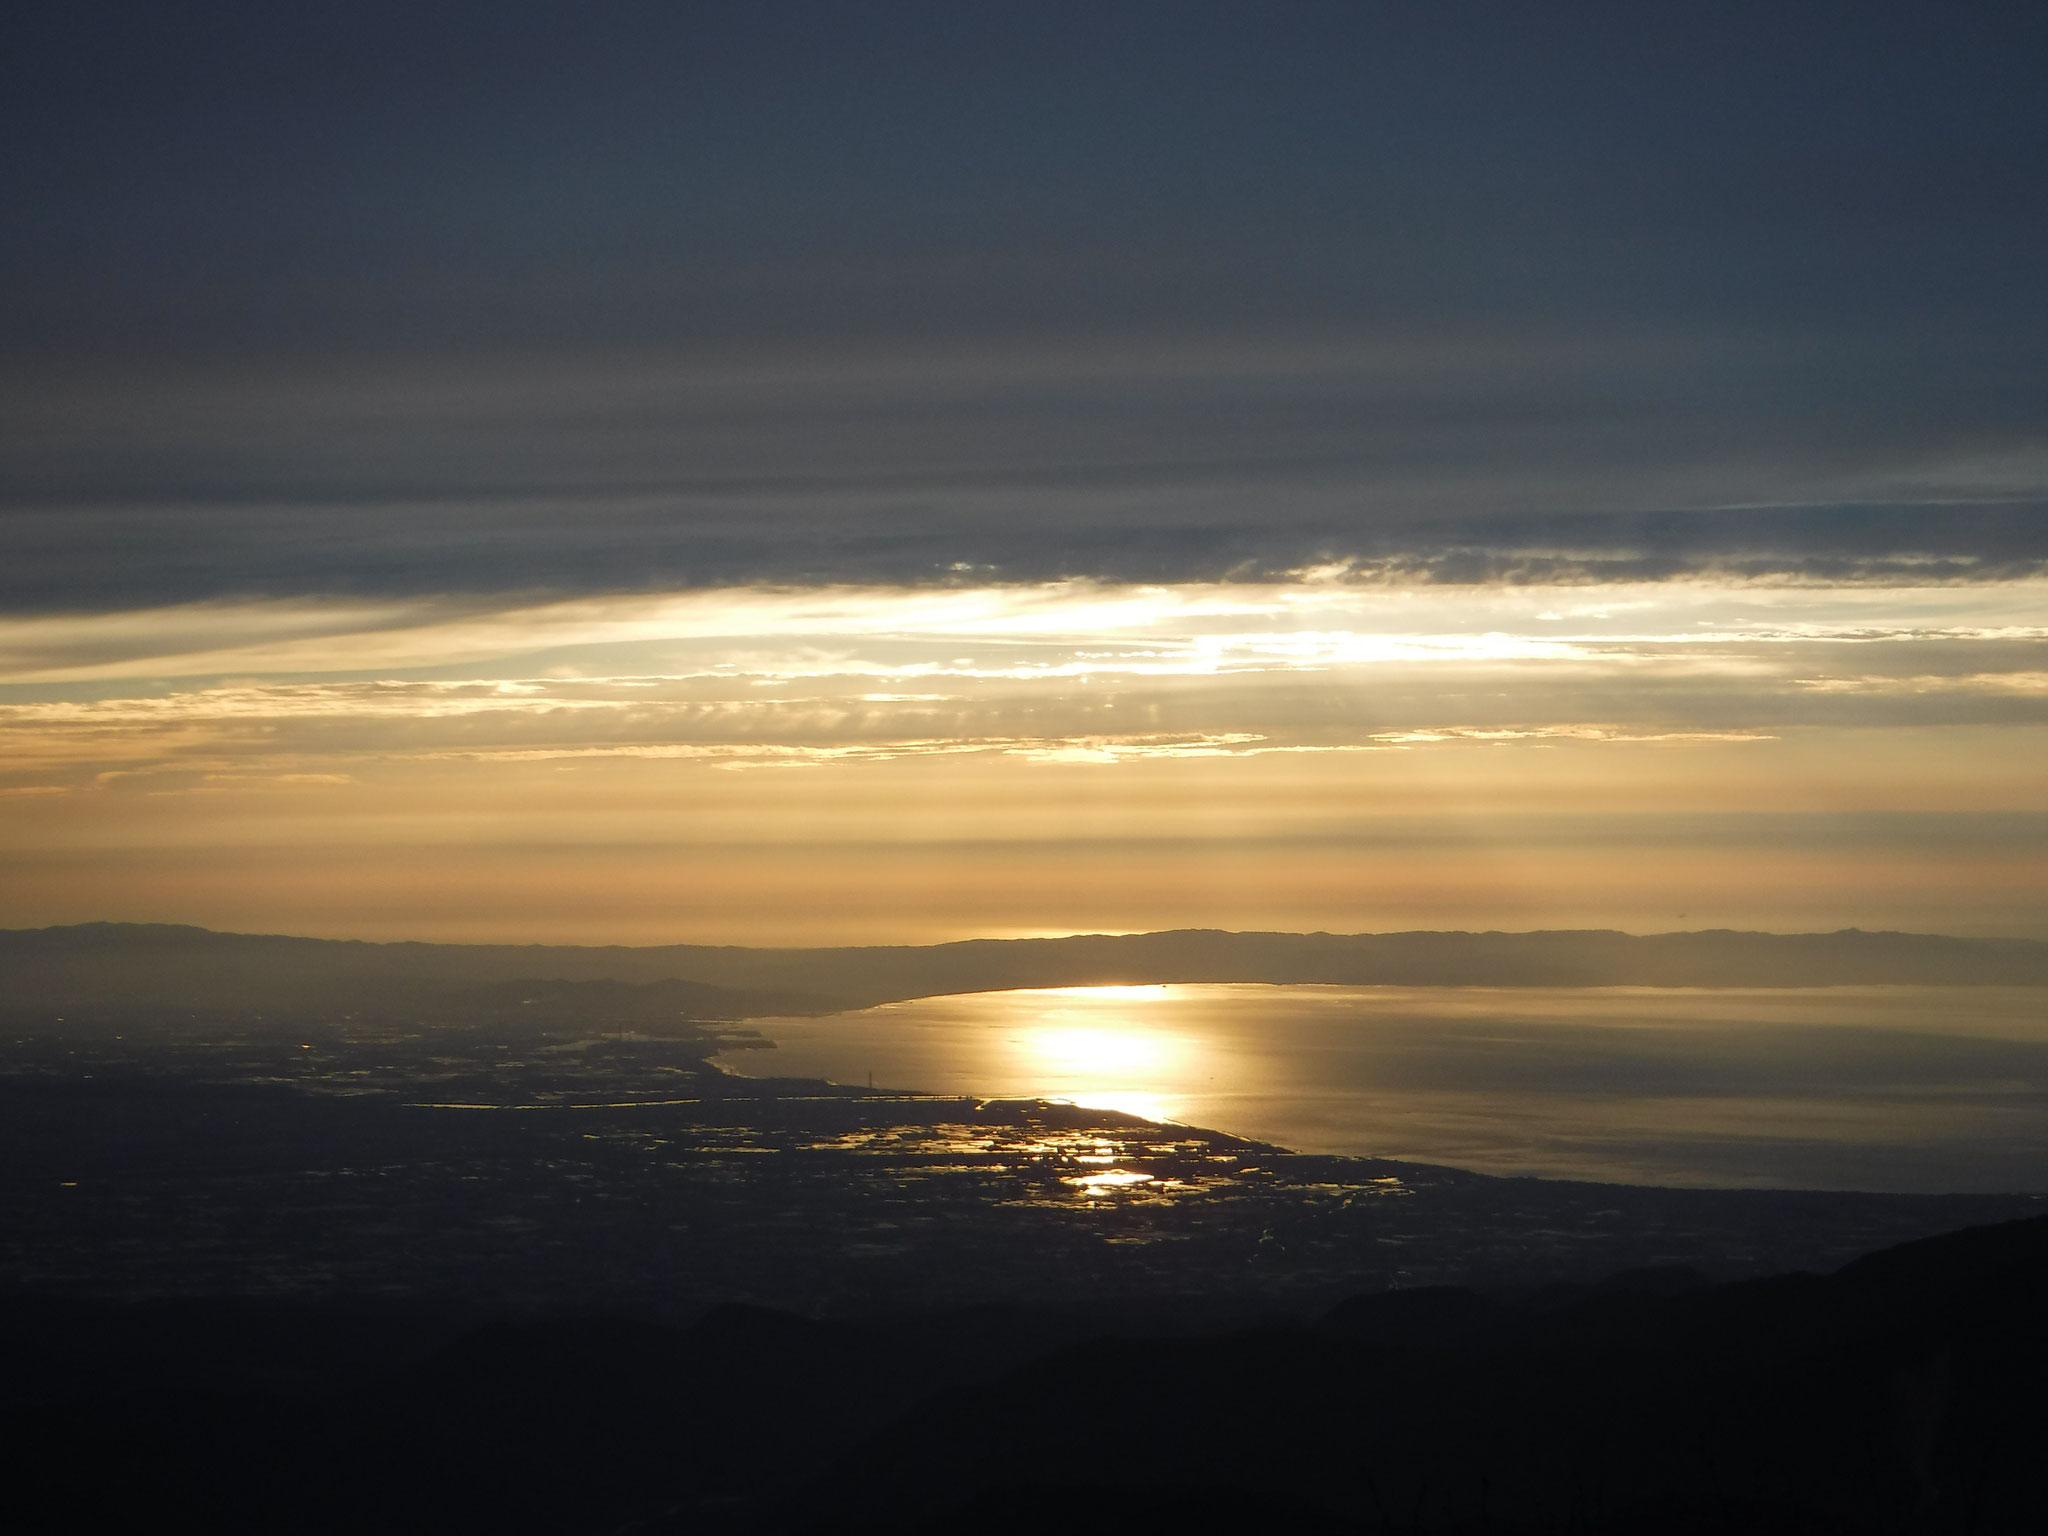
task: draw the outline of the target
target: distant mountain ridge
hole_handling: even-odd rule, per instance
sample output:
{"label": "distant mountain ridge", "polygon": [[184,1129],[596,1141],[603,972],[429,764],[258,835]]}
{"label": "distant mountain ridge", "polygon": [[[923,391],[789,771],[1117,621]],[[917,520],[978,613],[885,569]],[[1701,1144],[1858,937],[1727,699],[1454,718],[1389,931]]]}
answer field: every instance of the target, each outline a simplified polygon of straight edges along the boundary
{"label": "distant mountain ridge", "polygon": [[708,1007],[723,1017],[825,1012],[925,996],[1019,988],[1176,982],[1444,986],[1796,987],[1851,984],[2048,985],[2048,942],[1853,930],[1802,935],[1713,931],[1642,935],[1603,930],[1354,934],[1241,933],[1207,930],[1015,940],[983,939],[928,946],[775,949],[682,945],[634,947],[393,943],[222,933],[186,926],[96,923],[31,930],[0,930],[0,1006],[12,1010],[67,1007],[229,1009],[412,1010],[461,988],[572,982],[689,983],[664,992],[664,1005]]}

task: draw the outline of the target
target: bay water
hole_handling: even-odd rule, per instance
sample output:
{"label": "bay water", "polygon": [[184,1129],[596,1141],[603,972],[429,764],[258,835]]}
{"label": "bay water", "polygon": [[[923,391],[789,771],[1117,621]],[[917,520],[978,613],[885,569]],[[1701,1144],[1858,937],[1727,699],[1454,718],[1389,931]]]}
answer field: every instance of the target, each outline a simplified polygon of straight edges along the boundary
{"label": "bay water", "polygon": [[753,1020],[776,1049],[728,1053],[720,1063],[736,1072],[985,1097],[1045,1097],[1217,1129],[1304,1151],[1381,1156],[1503,1173],[1612,1182],[1941,1192],[2048,1190],[2048,988],[1850,987],[1798,989],[1499,988],[1173,985],[1032,990],[934,997],[821,1018]]}

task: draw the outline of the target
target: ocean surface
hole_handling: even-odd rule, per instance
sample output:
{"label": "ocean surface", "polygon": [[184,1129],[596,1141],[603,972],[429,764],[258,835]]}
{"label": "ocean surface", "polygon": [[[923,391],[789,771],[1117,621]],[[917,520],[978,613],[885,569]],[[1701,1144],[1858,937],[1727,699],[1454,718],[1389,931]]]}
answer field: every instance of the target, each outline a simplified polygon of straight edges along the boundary
{"label": "ocean surface", "polygon": [[1887,987],[1790,989],[1500,988],[1175,985],[1030,990],[930,998],[822,1018],[754,1020],[775,1050],[729,1052],[719,1063],[732,1071],[986,1097],[1048,1097],[1228,1131],[1298,1150],[1384,1156],[1499,1173],[1633,1183],[1940,1192],[2048,1191],[2048,989]]}

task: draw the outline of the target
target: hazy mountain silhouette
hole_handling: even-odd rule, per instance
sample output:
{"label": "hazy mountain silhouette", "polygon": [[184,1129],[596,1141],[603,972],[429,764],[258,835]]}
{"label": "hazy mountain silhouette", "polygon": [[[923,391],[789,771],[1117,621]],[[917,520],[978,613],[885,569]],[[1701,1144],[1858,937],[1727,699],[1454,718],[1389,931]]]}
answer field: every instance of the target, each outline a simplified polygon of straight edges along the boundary
{"label": "hazy mountain silhouette", "polygon": [[[0,933],[0,976],[10,1008],[129,1008],[431,1012],[438,1009],[554,1007],[586,1002],[649,1017],[672,1010],[710,1019],[820,1012],[930,995],[1049,986],[1207,982],[1533,986],[1808,986],[1849,984],[2048,985],[2048,942],[1846,930],[1822,935],[1707,931],[1643,936],[1598,930],[1515,933],[1426,932],[1346,935],[1186,931],[1023,940],[977,940],[923,947],[768,949],[702,946],[600,947],[380,943],[224,933],[169,925],[89,924]],[[564,991],[573,982],[663,983],[661,992]]]}
{"label": "hazy mountain silhouette", "polygon": [[764,985],[723,985],[678,977],[671,953],[621,948],[375,944],[270,935],[223,934],[195,927],[98,923],[38,930],[0,930],[0,1007],[16,1011],[53,1009],[249,1012],[384,1015],[447,1022],[524,1019],[529,1022],[707,1020],[837,1011],[850,1000],[794,988],[768,973]]}

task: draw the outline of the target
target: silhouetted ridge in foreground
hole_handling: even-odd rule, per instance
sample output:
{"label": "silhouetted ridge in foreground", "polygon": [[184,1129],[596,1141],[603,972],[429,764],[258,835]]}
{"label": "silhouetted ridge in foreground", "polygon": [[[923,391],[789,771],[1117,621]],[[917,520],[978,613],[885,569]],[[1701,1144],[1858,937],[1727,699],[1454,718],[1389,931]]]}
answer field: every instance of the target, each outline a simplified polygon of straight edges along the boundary
{"label": "silhouetted ridge in foreground", "polygon": [[866,1323],[819,1323],[756,1308],[719,1308],[687,1328],[586,1320],[461,1330],[460,1319],[373,1309],[295,1312],[247,1306],[19,1304],[3,1319],[16,1385],[2,1432],[18,1455],[9,1498],[20,1528],[324,1532],[1043,1532],[1050,1524],[1137,1533],[1222,1529],[1449,1532],[2034,1532],[2048,1519],[2038,1453],[2048,1429],[2047,1217],[1963,1231],[1871,1255],[1839,1271],[1714,1286],[1668,1270],[1519,1292],[1393,1291],[1345,1302],[1319,1321],[1194,1330],[1172,1307],[1095,1313],[986,1309]]}
{"label": "silhouetted ridge in foreground", "polygon": [[1603,930],[1506,933],[1429,932],[1344,935],[1189,931],[1022,940],[978,940],[924,947],[761,949],[704,946],[606,947],[391,944],[232,934],[160,925],[89,924],[72,927],[0,932],[0,976],[10,1008],[296,1009],[433,1010],[453,992],[505,984],[660,983],[683,989],[661,1003],[721,1018],[819,1012],[940,994],[1052,986],[1205,982],[1443,985],[1801,986],[1851,984],[2048,984],[2048,942],[1890,933],[1767,934],[1720,931],[1639,936]]}

